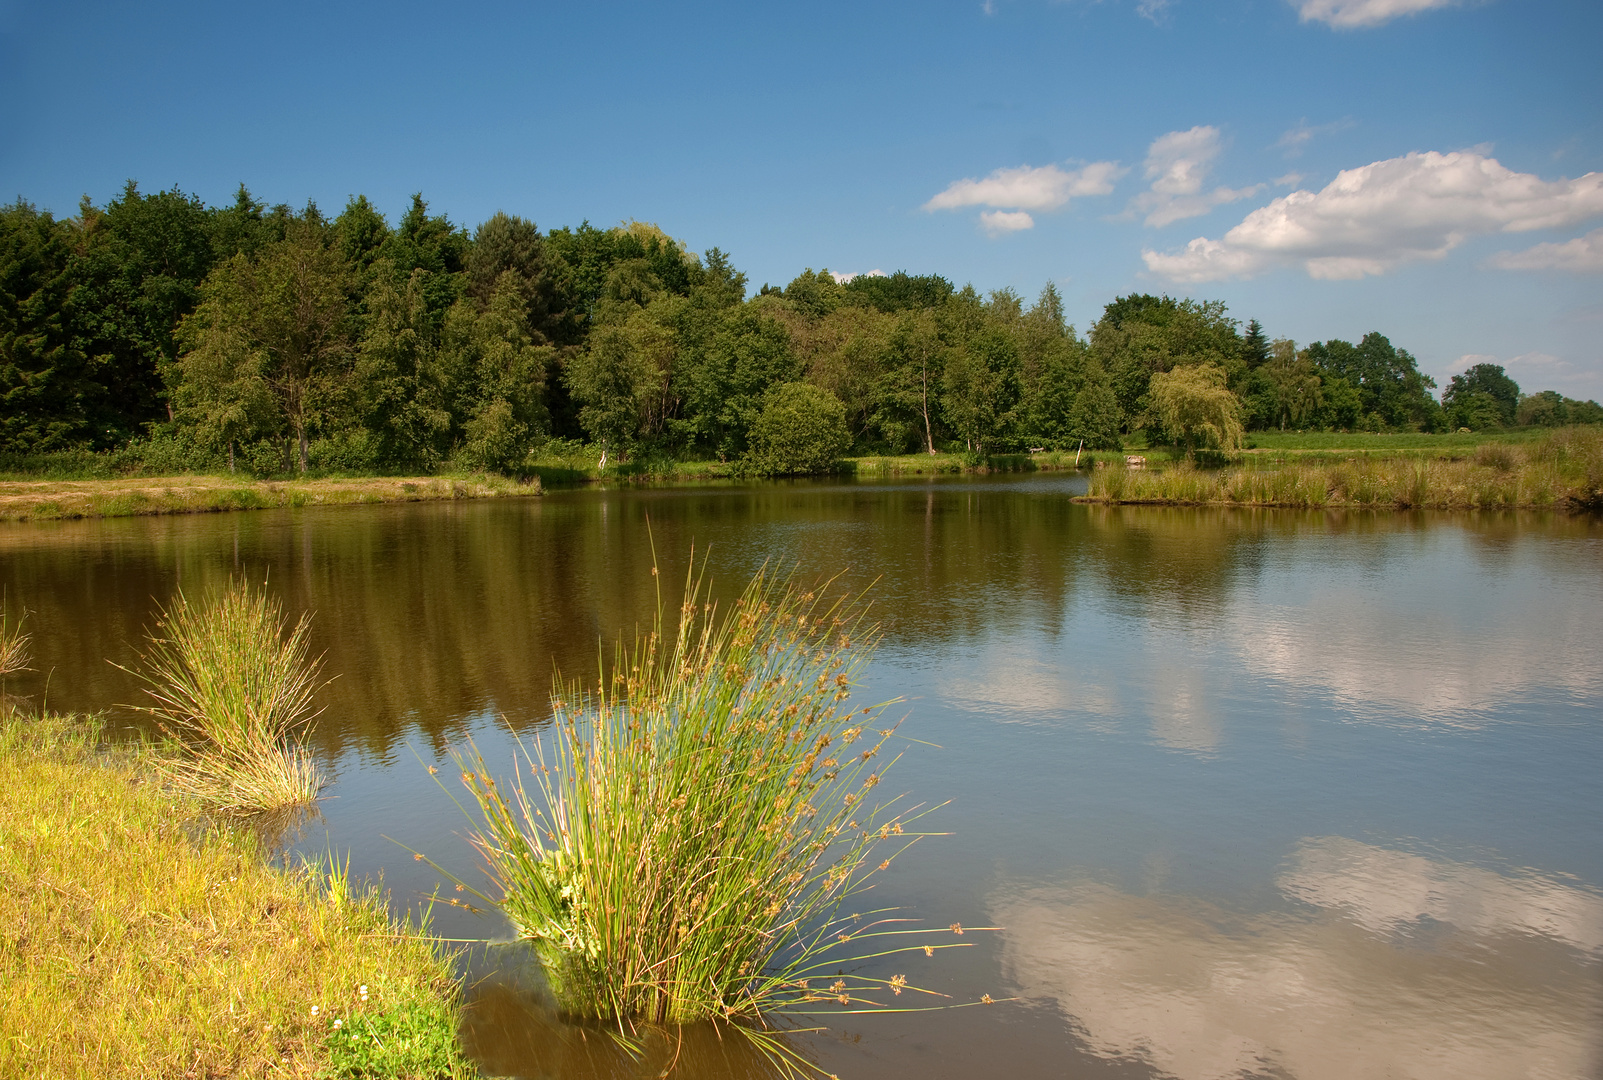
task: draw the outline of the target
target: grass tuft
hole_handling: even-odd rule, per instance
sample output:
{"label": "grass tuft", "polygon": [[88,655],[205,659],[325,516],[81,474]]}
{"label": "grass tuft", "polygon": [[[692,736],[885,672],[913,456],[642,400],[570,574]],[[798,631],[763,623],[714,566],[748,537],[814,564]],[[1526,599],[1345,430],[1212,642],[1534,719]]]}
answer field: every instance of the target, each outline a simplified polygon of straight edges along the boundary
{"label": "grass tuft", "polygon": [[[886,748],[896,729],[882,717],[891,702],[855,709],[845,703],[878,638],[861,602],[772,580],[761,571],[726,614],[708,600],[701,580],[687,580],[675,630],[666,629],[660,596],[655,624],[628,649],[622,645],[593,688],[558,681],[551,734],[524,751],[511,789],[500,787],[474,749],[461,757],[462,777],[484,818],[475,840],[499,895],[489,896],[539,952],[552,988],[565,1010],[587,1017],[674,1024],[710,1018],[749,1020],[811,1002],[883,1008],[869,993],[901,995],[907,980],[836,976],[844,964],[924,949],[931,931],[908,929],[886,911],[842,915],[842,902],[859,894],[918,836],[905,827],[927,812],[878,801],[876,789],[897,758]],[[875,848],[884,842],[896,850],[882,859]]]}
{"label": "grass tuft", "polygon": [[12,620],[7,605],[0,598],[0,679],[27,670],[30,657],[31,636],[23,630],[26,613]]}
{"label": "grass tuft", "polygon": [[285,635],[287,624],[280,602],[240,579],[206,605],[194,605],[182,593],[161,615],[143,658],[142,675],[154,704],[147,709],[188,752],[161,761],[160,770],[175,787],[217,810],[249,813],[312,804],[322,783],[305,743],[316,714],[313,699],[318,687],[319,662],[306,656],[310,616],[305,616]]}

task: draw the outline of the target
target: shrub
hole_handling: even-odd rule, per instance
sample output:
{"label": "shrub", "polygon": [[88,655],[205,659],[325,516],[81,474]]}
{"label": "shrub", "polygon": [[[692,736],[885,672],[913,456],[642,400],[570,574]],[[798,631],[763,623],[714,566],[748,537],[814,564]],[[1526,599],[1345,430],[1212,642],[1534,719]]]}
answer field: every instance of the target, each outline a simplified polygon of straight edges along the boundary
{"label": "shrub", "polygon": [[766,395],[763,408],[749,433],[750,449],[747,456],[751,470],[761,475],[802,475],[829,472],[850,444],[844,406],[832,393],[807,383],[785,383],[774,388]]}

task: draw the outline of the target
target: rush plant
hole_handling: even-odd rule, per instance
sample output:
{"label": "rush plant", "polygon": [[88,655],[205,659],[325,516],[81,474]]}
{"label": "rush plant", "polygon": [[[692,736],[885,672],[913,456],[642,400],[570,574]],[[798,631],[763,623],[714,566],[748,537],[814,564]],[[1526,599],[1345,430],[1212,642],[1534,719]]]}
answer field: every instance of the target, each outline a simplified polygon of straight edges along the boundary
{"label": "rush plant", "polygon": [[708,599],[702,577],[688,576],[676,626],[666,626],[660,594],[653,626],[617,651],[592,688],[558,680],[552,725],[544,738],[526,744],[510,791],[499,785],[475,749],[458,759],[484,823],[474,839],[487,864],[494,895],[479,895],[505,912],[520,936],[534,943],[560,1004],[576,1015],[668,1025],[706,1019],[751,1019],[811,1002],[884,1007],[863,994],[907,989],[906,979],[837,978],[842,967],[900,952],[928,952],[962,942],[925,946],[921,934],[884,910],[848,914],[842,904],[861,893],[919,836],[906,828],[929,810],[878,801],[878,786],[899,756],[886,749],[897,725],[883,717],[891,702],[852,709],[846,701],[878,638],[860,599],[830,595],[830,586],[809,591],[759,572],[732,607],[723,613]]}
{"label": "rush plant", "polygon": [[317,712],[313,699],[319,687],[319,660],[308,657],[309,614],[290,628],[279,601],[241,579],[203,604],[195,604],[182,594],[160,613],[156,630],[151,633],[140,673],[153,704],[147,707],[165,732],[182,744],[184,753],[163,757],[161,767],[168,781],[217,810],[245,813],[286,808],[315,802],[321,781],[305,744]]}

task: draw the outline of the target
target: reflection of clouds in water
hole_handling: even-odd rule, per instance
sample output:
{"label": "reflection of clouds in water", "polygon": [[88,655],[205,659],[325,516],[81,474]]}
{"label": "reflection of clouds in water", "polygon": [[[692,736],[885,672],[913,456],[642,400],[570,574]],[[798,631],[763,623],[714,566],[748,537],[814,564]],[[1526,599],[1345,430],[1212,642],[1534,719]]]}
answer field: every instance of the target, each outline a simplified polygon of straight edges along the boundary
{"label": "reflection of clouds in water", "polygon": [[[1440,722],[1498,705],[1536,689],[1557,689],[1592,698],[1603,691],[1603,653],[1600,649],[1596,609],[1572,596],[1545,604],[1538,589],[1522,592],[1513,584],[1486,584],[1494,599],[1506,601],[1494,618],[1481,618],[1483,604],[1463,605],[1460,599],[1435,595],[1415,582],[1384,579],[1316,587],[1296,607],[1263,603],[1234,603],[1224,623],[1250,673],[1325,689],[1359,712],[1396,719],[1398,713]],[[1267,581],[1260,590],[1263,596],[1285,595],[1279,582]],[[1450,609],[1461,615],[1452,619],[1443,612]]]}
{"label": "reflection of clouds in water", "polygon": [[1463,919],[1438,949],[1399,944],[1344,916],[1363,902],[1337,886],[1332,858],[1386,865],[1386,859],[1317,840],[1300,849],[1296,867],[1282,881],[1294,895],[1335,906],[1341,914],[1236,918],[1198,902],[1127,895],[1109,887],[1044,888],[997,897],[990,915],[1005,928],[1004,967],[1026,997],[1054,999],[1096,1054],[1136,1060],[1184,1080],[1271,1074],[1317,1080],[1379,1076],[1460,1080],[1592,1077],[1603,1064],[1603,1001],[1595,964],[1554,943],[1524,937],[1510,953],[1461,947],[1468,936],[1509,931],[1547,934],[1569,941],[1596,933],[1594,897],[1556,882],[1525,883],[1463,866],[1396,864],[1378,876],[1427,877],[1438,884],[1407,901],[1372,910],[1369,918],[1384,928],[1442,911]]}
{"label": "reflection of clouds in water", "polygon": [[1303,840],[1277,884],[1284,893],[1319,907],[1337,910],[1373,933],[1392,934],[1406,930],[1423,918],[1450,924],[1466,933],[1487,936],[1512,933],[1545,936],[1593,953],[1603,954],[1603,897],[1538,874],[1515,878],[1463,863],[1432,859],[1336,837]]}
{"label": "reflection of clouds in water", "polygon": [[[953,705],[1007,723],[1056,723],[1070,716],[1123,720],[1133,711],[1114,686],[1095,679],[1096,669],[1071,660],[1059,664],[1032,652],[1033,641],[1009,639],[994,643],[964,662],[947,664],[936,688],[941,697]],[[1124,643],[1124,655],[1137,654],[1134,664],[1151,676],[1133,689],[1146,707],[1154,740],[1170,748],[1210,753],[1218,748],[1223,728],[1215,705],[1214,672],[1186,662],[1186,642],[1171,632],[1132,635]]]}
{"label": "reflection of clouds in water", "polygon": [[941,697],[957,706],[973,712],[995,714],[998,720],[1029,722],[1058,719],[1070,711],[1109,717],[1121,710],[1114,688],[1084,679],[1085,672],[1072,665],[1058,665],[1029,652],[1030,643],[1010,640],[994,645],[966,662],[946,664],[936,687]]}

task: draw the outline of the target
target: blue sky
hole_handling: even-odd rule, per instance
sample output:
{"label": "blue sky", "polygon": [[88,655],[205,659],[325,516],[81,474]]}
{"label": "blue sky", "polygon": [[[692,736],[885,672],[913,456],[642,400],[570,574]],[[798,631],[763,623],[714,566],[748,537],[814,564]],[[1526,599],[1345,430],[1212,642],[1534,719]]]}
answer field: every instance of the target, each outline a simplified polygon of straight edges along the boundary
{"label": "blue sky", "polygon": [[697,250],[721,246],[758,286],[823,266],[842,273],[905,269],[1032,295],[1055,280],[1082,331],[1113,296],[1136,290],[1224,300],[1233,315],[1300,342],[1383,331],[1440,379],[1480,359],[1503,363],[1523,387],[1603,398],[1603,3],[1545,0],[998,0],[954,3],[761,5],[501,4],[134,5],[0,1],[0,192],[70,215],[82,194],[104,203],[131,177],[147,190],[175,186],[218,204],[243,180],[259,198],[338,209],[363,192],[394,220],[413,191],[470,227],[501,208],[549,226],[652,220]]}

